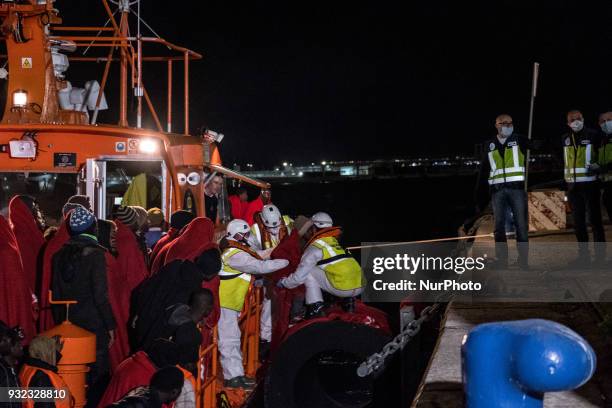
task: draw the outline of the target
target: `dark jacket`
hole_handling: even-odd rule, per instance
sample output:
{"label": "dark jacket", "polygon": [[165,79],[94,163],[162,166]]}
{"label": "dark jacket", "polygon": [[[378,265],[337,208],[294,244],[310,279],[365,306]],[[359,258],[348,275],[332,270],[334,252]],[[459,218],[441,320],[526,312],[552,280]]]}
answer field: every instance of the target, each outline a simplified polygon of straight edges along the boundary
{"label": "dark jacket", "polygon": [[161,408],[162,404],[157,393],[147,386],[142,386],[134,389],[124,396],[121,400],[107,406],[109,407],[118,408]]}
{"label": "dark jacket", "polygon": [[[17,373],[13,367],[9,366],[4,359],[0,356],[0,387],[18,387],[20,386]],[[22,404],[19,402],[0,402],[0,408],[21,408]]]}
{"label": "dark jacket", "polygon": [[199,348],[202,342],[202,335],[196,324],[191,317],[189,306],[184,304],[176,304],[167,309],[168,318],[165,326],[163,330],[162,337],[172,341],[179,347],[179,363],[195,363],[198,359]]}
{"label": "dark jacket", "polygon": [[205,277],[201,270],[193,263],[189,261],[175,260],[166,265],[158,272],[145,280],[132,291],[130,302],[130,320],[133,330],[131,338],[133,342],[132,347],[138,350],[162,335],[167,320],[163,318],[167,315],[166,309],[179,303],[187,304],[191,293],[201,287]]}
{"label": "dark jacket", "polygon": [[[54,299],[75,300],[79,303],[70,305],[69,316],[70,321],[77,325],[95,333],[112,330],[116,326],[108,296],[105,249],[98,245],[96,241],[86,235],[80,235],[71,238],[53,257],[52,261],[53,273],[52,287]],[[65,319],[65,306],[58,305],[53,307],[54,320],[58,324]]]}

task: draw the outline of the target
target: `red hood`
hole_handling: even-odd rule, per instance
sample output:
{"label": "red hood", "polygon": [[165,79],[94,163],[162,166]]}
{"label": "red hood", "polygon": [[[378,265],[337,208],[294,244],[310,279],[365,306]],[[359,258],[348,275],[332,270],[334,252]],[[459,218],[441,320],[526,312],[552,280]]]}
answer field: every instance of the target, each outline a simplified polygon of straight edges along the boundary
{"label": "red hood", "polygon": [[167,244],[175,239],[178,235],[180,231],[178,229],[171,227],[165,235],[160,238],[152,249],[150,258],[152,262],[153,262],[163,247]]}
{"label": "red hood", "polygon": [[57,232],[47,244],[44,250],[40,290],[38,294],[39,298],[40,307],[39,328],[41,332],[51,329],[55,325],[48,300],[48,292],[51,286],[52,272],[52,261],[53,255],[59,251],[65,243],[69,240],[70,236],[68,230],[68,220],[66,217],[61,224]]}
{"label": "red hood", "polygon": [[10,202],[9,207],[9,217],[15,237],[17,241],[22,259],[24,271],[28,284],[32,291],[36,288],[37,268],[37,261],[40,250],[44,243],[44,237],[37,224],[30,210],[26,205],[19,197],[15,196]]}
{"label": "red hood", "polygon": [[[34,322],[34,318],[32,306],[32,293],[27,282],[24,274],[18,245],[15,237],[8,223],[4,217],[0,216],[0,259],[2,259],[2,267],[0,267],[0,281],[3,282],[0,286],[0,319],[10,326],[14,326],[18,325],[22,327],[26,337],[24,343],[28,344],[32,337],[36,334]],[[10,285],[6,283],[10,281]]]}
{"label": "red hood", "polygon": [[249,225],[253,224],[254,220],[253,218],[255,214],[263,209],[263,201],[260,196],[254,200],[248,203],[245,210],[244,211],[244,219]]}
{"label": "red hood", "polygon": [[157,369],[145,352],[139,351],[121,363],[113,374],[110,382],[98,406],[100,408],[104,408],[122,398],[131,390],[140,386],[145,386],[149,384],[151,378]]}
{"label": "red hood", "polygon": [[194,261],[204,250],[217,246],[212,242],[214,233],[214,224],[210,219],[203,217],[197,217],[188,224],[182,231],[178,238],[171,243],[167,252],[164,264],[167,264],[177,259]]}
{"label": "red hood", "polygon": [[118,274],[126,284],[129,291],[130,292],[150,275],[142,252],[135,235],[129,228],[118,220],[114,220],[117,226],[116,238],[118,255],[117,260],[119,270]]}

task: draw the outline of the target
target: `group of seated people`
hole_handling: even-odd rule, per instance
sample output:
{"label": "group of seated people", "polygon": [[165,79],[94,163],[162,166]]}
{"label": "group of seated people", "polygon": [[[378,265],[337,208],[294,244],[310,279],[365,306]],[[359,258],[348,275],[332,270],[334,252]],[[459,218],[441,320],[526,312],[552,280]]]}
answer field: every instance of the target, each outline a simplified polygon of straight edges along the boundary
{"label": "group of seated people", "polygon": [[[0,215],[0,251],[13,267],[5,271],[6,278],[20,280],[15,284],[23,290],[21,296],[7,294],[1,309],[7,339],[0,350],[6,380],[0,375],[0,384],[22,384],[38,377],[37,370],[51,377],[61,354],[61,340],[55,341],[55,358],[42,359],[32,354],[32,345],[41,342],[41,333],[66,319],[96,335],[96,359],[88,373],[88,406],[105,407],[116,403],[124,397],[134,399],[146,392],[155,403],[174,397],[176,406],[194,407],[196,399],[196,382],[200,349],[212,343],[213,327],[218,326],[218,346],[225,387],[251,389],[256,381],[244,375],[239,319],[249,287],[265,275],[284,270],[283,277],[264,287],[264,291],[288,289],[305,286],[306,319],[325,316],[322,290],[344,299],[342,306],[349,313],[354,307],[354,299],[362,292],[363,280],[360,265],[337,243],[341,231],[326,212],[299,218],[295,222],[272,204],[267,204],[255,215],[252,225],[241,219],[230,220],[221,243],[214,242],[215,224],[207,217],[195,217],[191,212],[178,210],[166,224],[160,209],[122,206],[113,209],[111,220],[96,219],[86,196],[72,196],[64,207],[64,219],[58,229],[46,228],[37,201],[25,196],[15,196],[11,202],[8,222]],[[301,243],[302,257],[292,261],[274,255],[273,250],[294,231]],[[261,317],[262,348],[272,340],[272,322],[270,296],[264,296]],[[49,289],[54,299],[76,300],[67,313],[64,305],[50,304]],[[13,351],[15,341],[28,347],[26,360]],[[168,367],[175,367],[181,374],[180,393],[173,395],[178,383]],[[32,376],[23,376],[25,367],[32,367]],[[37,238],[38,249],[32,247],[33,238]],[[145,391],[132,391],[143,386],[150,387]],[[36,359],[45,363],[26,365]],[[29,256],[39,261],[28,264]],[[24,300],[23,293],[29,293],[30,299]]]}

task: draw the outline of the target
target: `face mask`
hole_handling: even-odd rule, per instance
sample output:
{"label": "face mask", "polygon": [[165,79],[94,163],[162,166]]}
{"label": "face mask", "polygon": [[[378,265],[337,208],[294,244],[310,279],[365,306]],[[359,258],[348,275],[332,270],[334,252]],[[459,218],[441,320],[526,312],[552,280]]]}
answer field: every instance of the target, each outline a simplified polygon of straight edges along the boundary
{"label": "face mask", "polygon": [[512,135],[513,133],[513,126],[502,126],[501,128],[500,135],[504,138],[506,138]]}
{"label": "face mask", "polygon": [[277,235],[279,233],[280,229],[280,227],[273,227],[271,228],[266,228],[270,234]]}
{"label": "face mask", "polygon": [[612,134],[612,120],[606,120],[605,122],[601,124],[601,128],[604,133],[608,134]]}
{"label": "face mask", "polygon": [[584,125],[584,122],[581,120],[575,120],[571,122],[569,126],[574,132],[578,132],[582,130]]}

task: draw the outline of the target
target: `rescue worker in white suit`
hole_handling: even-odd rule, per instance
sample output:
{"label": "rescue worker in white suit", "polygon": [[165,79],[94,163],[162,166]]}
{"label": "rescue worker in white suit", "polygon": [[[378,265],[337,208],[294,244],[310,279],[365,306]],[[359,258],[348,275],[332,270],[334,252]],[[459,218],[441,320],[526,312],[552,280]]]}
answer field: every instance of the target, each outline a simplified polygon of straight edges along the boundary
{"label": "rescue worker in white suit", "polygon": [[220,274],[220,281],[219,296],[221,311],[218,326],[219,350],[225,386],[236,388],[252,388],[255,384],[255,380],[245,376],[241,351],[241,334],[238,321],[253,275],[261,275],[277,271],[287,266],[289,262],[283,259],[273,260],[264,260],[249,244],[250,229],[245,221],[237,219],[229,223],[226,230],[227,247],[222,254],[223,265]]}
{"label": "rescue worker in white suit", "polygon": [[[282,239],[290,234],[293,226],[293,220],[288,216],[283,216],[277,207],[272,204],[268,204],[262,207],[261,212],[256,214],[254,218],[254,222],[251,228],[251,234],[249,240],[253,247],[260,251],[265,250],[271,251],[279,244]],[[271,341],[272,331],[271,308],[271,301],[266,295],[263,298],[260,323],[260,350],[267,350]]]}
{"label": "rescue worker in white suit", "polygon": [[317,317],[325,315],[322,291],[327,292],[337,297],[343,298],[342,306],[345,311],[354,311],[354,298],[361,293],[365,284],[360,264],[337,242],[342,230],[338,227],[333,227],[333,219],[326,213],[320,212],[313,215],[310,221],[312,225],[305,236],[308,240],[299,265],[294,273],[280,280],[276,286],[292,289],[304,283],[306,290],[306,319]]}

